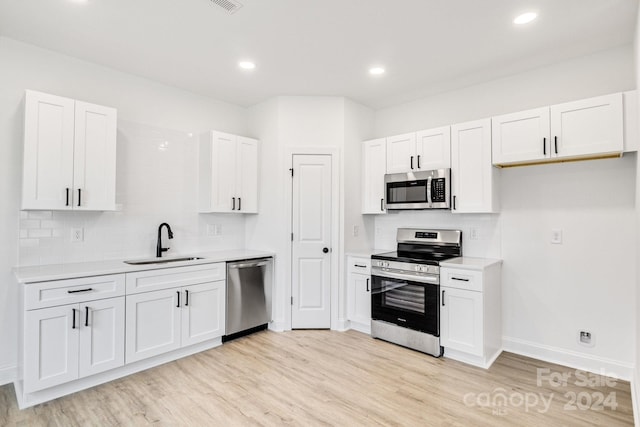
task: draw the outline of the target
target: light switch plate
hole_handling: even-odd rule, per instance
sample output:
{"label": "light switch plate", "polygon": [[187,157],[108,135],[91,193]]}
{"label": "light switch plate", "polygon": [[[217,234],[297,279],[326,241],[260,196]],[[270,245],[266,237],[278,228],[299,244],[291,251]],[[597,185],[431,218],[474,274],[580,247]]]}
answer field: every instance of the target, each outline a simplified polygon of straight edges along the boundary
{"label": "light switch plate", "polygon": [[562,233],[563,235],[562,229],[552,229],[551,243],[554,244],[562,244],[563,240],[563,238]]}

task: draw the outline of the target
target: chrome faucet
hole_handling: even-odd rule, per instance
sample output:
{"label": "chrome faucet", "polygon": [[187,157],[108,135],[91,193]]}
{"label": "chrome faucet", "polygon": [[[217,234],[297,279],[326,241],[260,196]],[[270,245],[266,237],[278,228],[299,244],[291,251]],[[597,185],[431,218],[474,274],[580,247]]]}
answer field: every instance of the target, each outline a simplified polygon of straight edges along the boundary
{"label": "chrome faucet", "polygon": [[165,248],[162,247],[161,231],[162,231],[163,226],[166,226],[169,239],[173,239],[173,233],[168,223],[161,223],[158,229],[157,247],[156,250],[156,257],[160,258],[161,256],[162,258],[162,253],[167,251],[170,249],[169,247]]}

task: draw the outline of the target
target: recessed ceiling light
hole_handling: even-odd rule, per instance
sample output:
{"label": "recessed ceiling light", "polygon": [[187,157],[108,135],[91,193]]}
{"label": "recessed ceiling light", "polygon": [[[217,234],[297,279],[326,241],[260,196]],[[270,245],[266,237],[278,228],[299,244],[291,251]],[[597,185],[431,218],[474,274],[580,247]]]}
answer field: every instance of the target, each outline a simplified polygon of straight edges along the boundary
{"label": "recessed ceiling light", "polygon": [[256,68],[256,64],[250,61],[242,61],[238,63],[239,67],[246,70],[251,70]]}
{"label": "recessed ceiling light", "polygon": [[536,19],[537,17],[537,13],[533,12],[528,12],[517,16],[513,21],[514,24],[521,25],[526,24]]}
{"label": "recessed ceiling light", "polygon": [[381,67],[373,67],[369,69],[369,73],[373,75],[381,75],[385,73],[385,69]]}

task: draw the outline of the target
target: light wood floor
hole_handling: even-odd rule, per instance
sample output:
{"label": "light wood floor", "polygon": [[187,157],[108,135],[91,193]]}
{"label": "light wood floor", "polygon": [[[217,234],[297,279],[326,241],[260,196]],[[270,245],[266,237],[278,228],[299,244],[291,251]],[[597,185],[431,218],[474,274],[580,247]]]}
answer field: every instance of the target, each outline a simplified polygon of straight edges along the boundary
{"label": "light wood floor", "polygon": [[[436,426],[582,426],[586,425],[603,426],[633,425],[629,383],[620,381],[613,387],[577,387],[574,370],[506,353],[487,371],[445,359],[438,359],[369,337],[358,332],[300,331],[277,333],[264,331],[226,344],[221,347],[205,352],[22,411],[18,410],[12,385],[0,387],[0,425],[39,426],[183,425],[188,426],[272,425],[333,425],[346,426],[371,425]],[[555,387],[547,381],[537,387],[537,368],[549,368],[550,372],[571,374],[568,385]],[[597,403],[599,393],[615,397],[617,409],[581,409]],[[549,410],[545,411],[541,396],[551,401]],[[572,391],[581,401],[571,405]],[[507,398],[506,403],[497,399],[501,394]],[[528,409],[522,403],[527,399],[531,402]]]}

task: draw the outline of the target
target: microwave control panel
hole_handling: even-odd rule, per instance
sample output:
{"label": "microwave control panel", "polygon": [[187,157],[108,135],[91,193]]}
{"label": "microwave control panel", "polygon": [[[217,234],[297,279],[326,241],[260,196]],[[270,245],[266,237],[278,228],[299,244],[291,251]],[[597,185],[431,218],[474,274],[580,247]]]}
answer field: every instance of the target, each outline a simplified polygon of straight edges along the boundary
{"label": "microwave control panel", "polygon": [[432,202],[435,203],[442,202],[446,202],[446,193],[445,188],[446,178],[435,178],[432,182],[432,187],[431,192]]}

